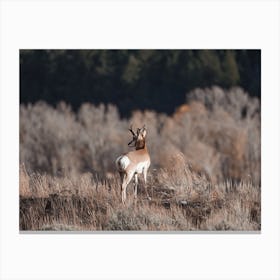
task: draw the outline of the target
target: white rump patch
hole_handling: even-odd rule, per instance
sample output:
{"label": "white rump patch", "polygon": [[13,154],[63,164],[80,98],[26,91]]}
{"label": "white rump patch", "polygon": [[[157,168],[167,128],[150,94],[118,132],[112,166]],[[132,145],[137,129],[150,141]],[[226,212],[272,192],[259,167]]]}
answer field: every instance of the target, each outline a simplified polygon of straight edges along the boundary
{"label": "white rump patch", "polygon": [[130,161],[128,157],[126,156],[121,156],[117,158],[116,161],[116,165],[118,170],[120,171],[124,171],[130,163]]}

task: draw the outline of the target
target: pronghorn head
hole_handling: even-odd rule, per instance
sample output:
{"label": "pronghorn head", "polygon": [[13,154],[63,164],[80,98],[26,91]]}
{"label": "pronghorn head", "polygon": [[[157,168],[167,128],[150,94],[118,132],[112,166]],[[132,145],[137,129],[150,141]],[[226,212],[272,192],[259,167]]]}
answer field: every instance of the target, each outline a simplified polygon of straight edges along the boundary
{"label": "pronghorn head", "polygon": [[133,135],[133,139],[128,143],[128,146],[132,147],[136,147],[136,149],[143,149],[145,146],[145,142],[146,133],[146,128],[145,124],[141,129],[139,128],[137,128],[137,132],[135,133],[132,128],[132,124],[129,130],[132,134]]}

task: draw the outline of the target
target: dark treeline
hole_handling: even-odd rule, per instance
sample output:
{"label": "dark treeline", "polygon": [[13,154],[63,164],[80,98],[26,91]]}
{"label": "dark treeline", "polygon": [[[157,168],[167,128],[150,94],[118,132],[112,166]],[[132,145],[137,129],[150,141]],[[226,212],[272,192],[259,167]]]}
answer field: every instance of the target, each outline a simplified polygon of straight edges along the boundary
{"label": "dark treeline", "polygon": [[20,50],[20,103],[33,103],[39,100],[43,100],[53,105],[63,100],[76,109],[84,102],[90,102],[94,104],[105,103],[116,104],[122,116],[128,116],[133,109],[151,109],[161,112],[172,113],[178,105],[185,102],[185,97],[187,92],[197,87],[205,87],[216,85],[226,88],[234,86],[241,86],[252,96],[260,97],[261,50]]}

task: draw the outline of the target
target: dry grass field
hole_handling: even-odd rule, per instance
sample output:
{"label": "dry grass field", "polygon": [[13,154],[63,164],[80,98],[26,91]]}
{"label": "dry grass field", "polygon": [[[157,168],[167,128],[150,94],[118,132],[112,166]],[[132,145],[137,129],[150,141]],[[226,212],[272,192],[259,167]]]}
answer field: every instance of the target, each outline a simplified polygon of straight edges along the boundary
{"label": "dry grass field", "polygon": [[[55,108],[42,102],[20,107],[20,184],[19,188],[20,202],[20,230],[44,230],[137,231],[246,230],[261,230],[261,194],[260,105],[258,99],[250,98],[241,88],[234,88],[226,92],[218,87],[203,90],[198,88],[189,94],[186,102],[171,116],[151,111],[134,111],[130,119],[120,119],[117,109],[113,106],[83,104],[77,112],[73,112],[71,108],[62,102]],[[151,165],[148,175],[148,192],[152,199],[147,201],[141,176],[138,199],[134,201],[132,182],[128,188],[128,199],[125,206],[121,202],[119,174],[115,171],[115,158],[128,150],[127,143],[132,139],[127,129],[132,122],[135,127],[147,126],[147,143],[151,158]]]}

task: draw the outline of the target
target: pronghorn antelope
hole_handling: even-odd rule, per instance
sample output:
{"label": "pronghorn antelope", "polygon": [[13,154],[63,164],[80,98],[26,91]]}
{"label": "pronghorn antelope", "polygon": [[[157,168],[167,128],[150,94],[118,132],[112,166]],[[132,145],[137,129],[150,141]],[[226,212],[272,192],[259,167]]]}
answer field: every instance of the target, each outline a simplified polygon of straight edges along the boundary
{"label": "pronghorn antelope", "polygon": [[146,137],[146,129],[145,125],[140,129],[138,128],[136,134],[132,129],[132,125],[129,130],[133,134],[133,139],[127,145],[131,147],[135,147],[135,150],[120,156],[116,159],[116,165],[117,169],[120,174],[121,178],[121,188],[122,202],[124,205],[126,198],[126,188],[134,175],[134,194],[135,200],[137,197],[138,173],[139,174],[143,173],[144,176],[145,188],[147,196],[150,199],[148,195],[146,183],[147,179],[147,172],[150,165],[150,157],[147,148],[145,139]]}

